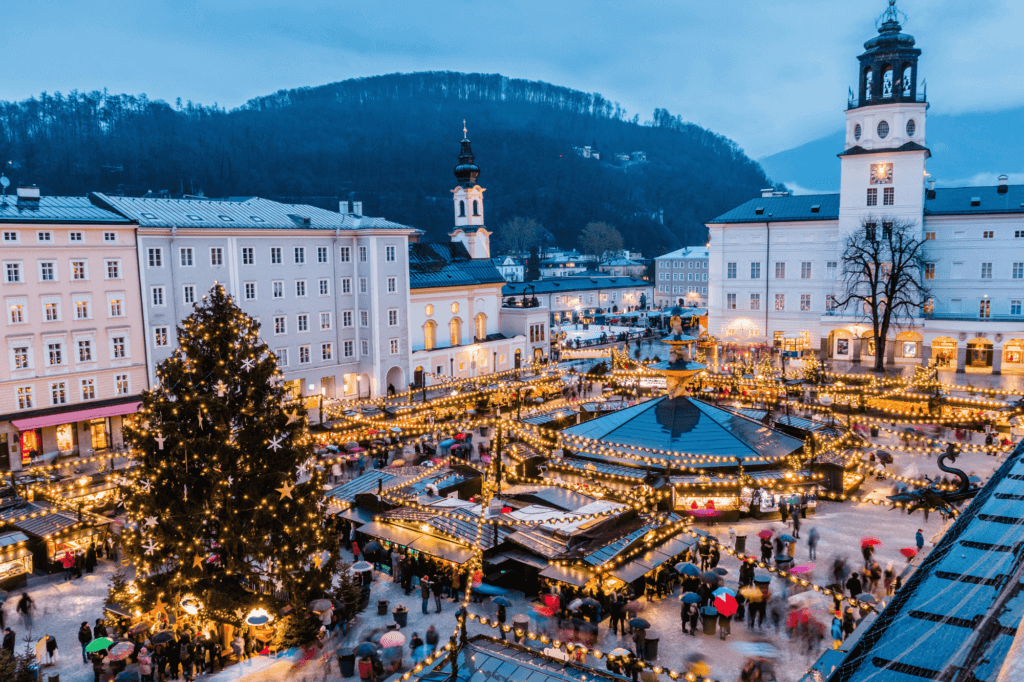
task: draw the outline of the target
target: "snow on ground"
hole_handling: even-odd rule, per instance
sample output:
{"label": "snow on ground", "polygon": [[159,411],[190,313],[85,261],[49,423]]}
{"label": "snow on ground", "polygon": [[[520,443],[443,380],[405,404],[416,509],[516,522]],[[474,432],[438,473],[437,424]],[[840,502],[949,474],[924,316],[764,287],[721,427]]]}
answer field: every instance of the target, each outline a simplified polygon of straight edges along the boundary
{"label": "snow on ground", "polygon": [[631,327],[590,324],[588,329],[583,329],[583,325],[563,326],[562,330],[566,332],[566,342],[574,342],[577,338],[581,342],[599,339],[602,333],[606,334],[610,341],[614,341],[614,337],[618,334],[622,333],[637,334],[642,333],[647,329],[644,327]]}

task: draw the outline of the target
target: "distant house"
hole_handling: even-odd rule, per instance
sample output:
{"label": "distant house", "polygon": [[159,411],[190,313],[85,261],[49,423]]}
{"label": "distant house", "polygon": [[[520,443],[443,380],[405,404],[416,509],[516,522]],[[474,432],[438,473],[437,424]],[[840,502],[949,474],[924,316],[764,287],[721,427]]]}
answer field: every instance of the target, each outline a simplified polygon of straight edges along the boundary
{"label": "distant house", "polygon": [[708,275],[709,249],[705,247],[686,247],[655,258],[655,304],[661,307],[670,307],[678,305],[686,307],[708,307]]}
{"label": "distant house", "polygon": [[511,256],[506,256],[502,257],[495,257],[491,259],[493,263],[507,282],[523,282],[525,275],[525,265],[519,262]]}
{"label": "distant house", "polygon": [[646,267],[645,263],[627,258],[615,258],[598,266],[598,271],[607,275],[626,276],[641,279],[643,278]]}

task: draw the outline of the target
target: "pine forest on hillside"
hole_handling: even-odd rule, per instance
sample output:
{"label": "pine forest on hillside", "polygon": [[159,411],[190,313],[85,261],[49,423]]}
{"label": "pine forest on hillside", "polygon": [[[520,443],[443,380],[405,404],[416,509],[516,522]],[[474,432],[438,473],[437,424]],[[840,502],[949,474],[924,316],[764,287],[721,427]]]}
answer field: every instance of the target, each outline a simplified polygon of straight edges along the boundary
{"label": "pine forest on hillside", "polygon": [[[338,199],[362,200],[364,212],[425,229],[429,239],[444,239],[452,220],[449,200],[464,118],[467,122],[486,195],[487,225],[493,230],[516,215],[534,218],[561,246],[573,246],[586,224],[600,220],[619,227],[628,245],[652,253],[706,240],[703,222],[735,206],[770,184],[762,169],[730,140],[657,108],[652,120],[643,122],[600,96],[540,82],[512,79],[497,75],[428,72],[353,79],[318,87],[281,91],[232,109],[96,92],[44,95],[18,103],[0,102],[0,158],[11,181],[38,184],[45,194],[84,194],[90,191],[165,196],[203,193],[207,197],[257,196],[336,209]],[[614,153],[646,152],[647,163],[614,162]],[[573,148],[593,145],[602,155],[601,161],[580,157]],[[664,210],[664,226],[656,217]]]}

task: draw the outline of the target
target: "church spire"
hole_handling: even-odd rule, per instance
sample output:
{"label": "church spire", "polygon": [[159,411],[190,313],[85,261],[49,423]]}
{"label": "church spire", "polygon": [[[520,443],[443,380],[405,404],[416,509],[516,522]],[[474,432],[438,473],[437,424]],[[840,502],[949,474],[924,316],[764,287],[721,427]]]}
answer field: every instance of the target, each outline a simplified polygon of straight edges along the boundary
{"label": "church spire", "polygon": [[474,163],[474,156],[471,147],[471,143],[469,139],[465,119],[463,131],[464,136],[461,142],[461,150],[458,158],[460,163],[455,167],[454,172],[460,186],[465,187],[471,187],[476,184],[476,179],[480,172],[480,168]]}

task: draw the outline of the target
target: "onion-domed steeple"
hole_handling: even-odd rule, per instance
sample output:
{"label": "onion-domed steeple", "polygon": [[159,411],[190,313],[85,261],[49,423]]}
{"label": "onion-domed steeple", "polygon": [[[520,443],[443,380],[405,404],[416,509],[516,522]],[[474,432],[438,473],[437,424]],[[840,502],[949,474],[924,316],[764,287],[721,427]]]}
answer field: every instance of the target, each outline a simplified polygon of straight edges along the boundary
{"label": "onion-domed steeple", "polygon": [[852,108],[900,102],[925,102],[924,94],[918,95],[917,86],[917,63],[922,50],[916,48],[913,36],[901,32],[902,27],[899,21],[900,12],[896,7],[896,0],[889,0],[888,8],[879,20],[878,35],[864,43],[865,52],[858,57],[861,64],[856,99],[852,94],[847,108]]}
{"label": "onion-domed steeple", "polygon": [[471,146],[464,120],[464,136],[461,142],[461,150],[459,156],[459,164],[455,167],[454,172],[460,186],[468,188],[476,184],[476,179],[480,172],[480,168],[474,163],[474,157]]}

